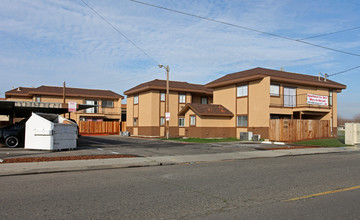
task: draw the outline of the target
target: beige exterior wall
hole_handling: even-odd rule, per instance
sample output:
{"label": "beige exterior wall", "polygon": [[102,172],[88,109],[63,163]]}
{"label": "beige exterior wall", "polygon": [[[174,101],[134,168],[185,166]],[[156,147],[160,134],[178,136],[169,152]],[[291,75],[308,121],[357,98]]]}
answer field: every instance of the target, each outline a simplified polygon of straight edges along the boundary
{"label": "beige exterior wall", "polygon": [[266,77],[261,80],[253,81],[249,83],[249,95],[248,93],[249,101],[248,127],[269,127],[270,111],[269,113],[270,97],[270,77]]}
{"label": "beige exterior wall", "polygon": [[[213,98],[213,103],[216,104],[220,104],[222,105],[234,114],[236,114],[236,105],[237,101],[236,94],[236,85],[229,85],[231,86],[227,86],[214,89]],[[236,117],[232,117],[227,123],[228,123],[226,127],[236,127]]]}

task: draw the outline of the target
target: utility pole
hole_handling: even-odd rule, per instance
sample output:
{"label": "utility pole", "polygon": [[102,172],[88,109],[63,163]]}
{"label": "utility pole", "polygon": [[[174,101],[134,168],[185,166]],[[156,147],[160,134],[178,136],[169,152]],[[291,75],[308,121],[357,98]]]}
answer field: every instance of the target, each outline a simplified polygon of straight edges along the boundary
{"label": "utility pole", "polygon": [[66,89],[65,80],[63,83],[63,103],[65,103],[66,99],[65,101],[66,93]]}
{"label": "utility pole", "polygon": [[169,70],[169,65],[165,66],[161,65],[158,65],[160,69],[161,68],[165,68],[166,70],[167,75],[166,86],[166,101],[165,99],[166,104],[165,108],[166,128],[165,126],[166,132],[166,136],[168,140],[170,135],[169,128],[170,115],[169,108],[169,74],[170,68]]}

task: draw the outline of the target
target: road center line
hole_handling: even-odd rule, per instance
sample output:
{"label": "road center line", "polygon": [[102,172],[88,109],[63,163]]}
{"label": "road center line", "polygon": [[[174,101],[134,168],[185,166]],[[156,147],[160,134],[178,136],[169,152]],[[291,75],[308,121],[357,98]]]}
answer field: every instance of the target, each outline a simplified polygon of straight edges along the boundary
{"label": "road center line", "polygon": [[300,197],[293,198],[288,200],[285,200],[285,202],[289,202],[305,199],[309,198],[314,197],[325,195],[341,192],[353,190],[358,189],[360,189],[360,185],[358,186],[357,186],[346,188],[335,190],[325,192],[314,194],[309,195]]}

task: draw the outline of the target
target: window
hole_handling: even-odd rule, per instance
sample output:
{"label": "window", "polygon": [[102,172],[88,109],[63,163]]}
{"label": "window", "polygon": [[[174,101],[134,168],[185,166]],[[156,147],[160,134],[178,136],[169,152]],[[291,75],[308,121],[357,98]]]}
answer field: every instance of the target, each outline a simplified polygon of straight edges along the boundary
{"label": "window", "polygon": [[284,87],[284,107],[296,107],[296,88],[290,88]]}
{"label": "window", "polygon": [[102,107],[105,108],[113,108],[114,107],[114,103],[113,100],[102,100]]}
{"label": "window", "polygon": [[237,116],[237,126],[240,127],[247,127],[248,125],[248,117],[247,115],[245,116]]}
{"label": "window", "polygon": [[238,86],[237,89],[237,97],[241,97],[248,96],[248,85],[241,85],[243,86]]}
{"label": "window", "polygon": [[134,104],[138,104],[139,100],[139,98],[137,94],[135,97],[134,95]]}
{"label": "window", "polygon": [[166,94],[163,92],[161,92],[160,95],[160,101],[165,101],[166,99]]}
{"label": "window", "polygon": [[208,104],[208,98],[206,97],[202,97],[201,100],[201,104]]}
{"label": "window", "polygon": [[36,102],[41,102],[41,96],[35,96]]}
{"label": "window", "polygon": [[[98,113],[98,108],[96,107],[92,107],[94,108],[89,108],[84,111],[87,113]],[[95,100],[87,100],[86,99],[85,104],[92,105],[96,105],[99,103]]]}
{"label": "window", "polygon": [[179,118],[179,127],[184,127],[185,125],[185,118]]}
{"label": "window", "polygon": [[184,94],[179,94],[179,103],[185,103],[186,97],[186,95]]}
{"label": "window", "polygon": [[160,117],[160,126],[166,125],[165,124],[165,118],[164,117]]}
{"label": "window", "polygon": [[333,93],[331,89],[329,92],[329,106],[332,106],[333,102],[332,104],[333,97]]}
{"label": "window", "polygon": [[191,126],[195,126],[196,124],[196,116],[190,116],[190,124]]}
{"label": "window", "polygon": [[279,85],[275,85],[271,84],[270,87],[270,96],[278,96],[280,95],[279,90],[280,92],[280,87]]}
{"label": "window", "polygon": [[133,126],[138,126],[138,118],[134,118],[133,121]]}

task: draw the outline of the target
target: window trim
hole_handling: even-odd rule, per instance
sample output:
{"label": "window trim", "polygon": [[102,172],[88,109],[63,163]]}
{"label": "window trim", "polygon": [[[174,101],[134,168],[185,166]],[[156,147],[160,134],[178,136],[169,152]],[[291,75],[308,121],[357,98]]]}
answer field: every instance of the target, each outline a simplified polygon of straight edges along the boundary
{"label": "window trim", "polygon": [[[201,97],[200,103],[203,104],[209,104],[209,100],[208,97],[202,96],[204,97]],[[206,103],[203,103],[203,99],[206,99]]]}
{"label": "window trim", "polygon": [[[166,122],[166,121],[164,116],[160,116],[160,125],[161,127],[165,126]],[[163,120],[163,125],[162,122],[162,118]]]}
{"label": "window trim", "polygon": [[[101,100],[101,105],[102,103],[101,107],[104,108],[114,108],[114,100]],[[111,107],[105,106],[104,105],[104,101],[106,102],[110,102],[109,101],[113,104],[112,105]]]}
{"label": "window trim", "polygon": [[[179,117],[178,120],[178,127],[185,127],[185,117]],[[180,125],[180,120],[184,121],[183,122],[183,125]]]}
{"label": "window trim", "polygon": [[[280,85],[278,84],[270,84],[270,96],[275,97],[280,97]],[[277,86],[278,88],[278,93],[276,94],[271,92],[271,86]]]}
{"label": "window trim", "polygon": [[[186,94],[183,93],[179,93],[179,103],[182,104],[186,104]],[[184,97],[184,99],[182,103],[181,97]]]}
{"label": "window trim", "polygon": [[[134,95],[133,99],[133,103],[134,105],[138,105],[139,103],[139,95]],[[136,99],[136,103],[135,101]]]}
{"label": "window trim", "polygon": [[[190,115],[189,119],[190,121],[189,120],[189,125],[192,127],[196,127],[196,115]],[[192,120],[190,119],[194,118],[194,124],[192,124]]]}
{"label": "window trim", "polygon": [[[133,120],[133,127],[138,127],[139,125],[139,121],[138,117],[134,117]],[[136,125],[135,123],[136,121]]]}
{"label": "window trim", "polygon": [[[237,115],[236,120],[236,126],[242,128],[247,128],[249,125],[248,119],[248,115],[246,114],[239,114],[241,115]],[[239,119],[238,121],[239,117],[246,117],[246,126],[243,126],[239,125]]]}
{"label": "window trim", "polygon": [[329,98],[328,102],[328,105],[331,106],[333,106],[333,91],[331,88],[329,91],[329,95],[328,100]]}
{"label": "window trim", "polygon": [[[165,102],[166,100],[166,93],[164,92],[160,92],[160,102]],[[163,96],[164,99],[162,99]]]}
{"label": "window trim", "polygon": [[[249,91],[249,85],[247,84],[240,84],[236,86],[236,96],[237,98],[241,98],[248,97]],[[246,95],[239,95],[239,88],[240,88],[242,87],[246,87]]]}

